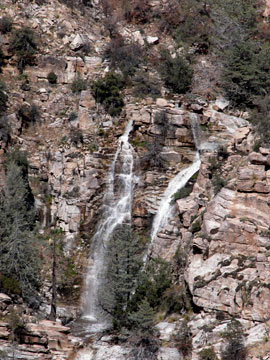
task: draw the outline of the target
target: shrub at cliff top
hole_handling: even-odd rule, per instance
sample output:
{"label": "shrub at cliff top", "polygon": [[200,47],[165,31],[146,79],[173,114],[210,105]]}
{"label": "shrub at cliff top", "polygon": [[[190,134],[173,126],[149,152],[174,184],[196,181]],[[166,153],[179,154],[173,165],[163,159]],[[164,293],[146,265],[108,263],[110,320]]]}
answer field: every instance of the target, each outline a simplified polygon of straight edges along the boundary
{"label": "shrub at cliff top", "polygon": [[226,96],[234,103],[232,104],[240,106],[247,105],[253,105],[255,97],[269,93],[270,89],[270,65],[269,61],[270,53],[270,48],[269,44],[262,45],[257,42],[251,40],[237,43],[234,47],[227,51],[224,55],[224,67],[222,85],[226,93]]}
{"label": "shrub at cliff top", "polygon": [[101,103],[104,107],[107,112],[112,116],[117,116],[121,113],[124,102],[122,96],[120,92],[124,86],[124,81],[121,75],[117,74],[114,72],[108,72],[104,78],[99,79],[92,84],[92,92],[97,102]]}
{"label": "shrub at cliff top", "polygon": [[185,58],[178,55],[174,58],[173,58],[168,51],[164,50],[161,53],[161,61],[160,70],[161,76],[166,86],[173,91],[180,94],[184,93],[188,91],[191,85],[193,75],[193,71],[191,67]]}
{"label": "shrub at cliff top", "polygon": [[141,62],[143,57],[143,51],[141,47],[138,43],[134,43],[126,44],[122,36],[118,35],[116,38],[112,38],[106,49],[104,55],[110,62],[113,68],[115,69],[119,68],[122,72],[125,78],[129,76],[133,76],[137,68]]}

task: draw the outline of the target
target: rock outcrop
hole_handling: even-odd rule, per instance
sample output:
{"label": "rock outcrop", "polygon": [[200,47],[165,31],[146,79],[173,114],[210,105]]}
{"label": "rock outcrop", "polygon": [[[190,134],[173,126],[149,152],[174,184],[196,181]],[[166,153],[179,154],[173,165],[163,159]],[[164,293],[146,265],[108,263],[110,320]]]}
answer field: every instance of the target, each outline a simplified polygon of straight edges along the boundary
{"label": "rock outcrop", "polygon": [[[193,313],[185,316],[191,333],[193,348],[192,359],[198,359],[198,353],[202,348],[213,346],[219,354],[225,343],[221,335],[232,317],[238,318],[244,329],[245,343],[250,349],[250,359],[267,358],[267,345],[265,340],[269,338],[270,311],[270,150],[265,148],[254,151],[255,132],[247,120],[249,114],[230,110],[228,101],[221,97],[214,101],[207,101],[200,98],[191,100],[176,96],[168,97],[164,88],[158,98],[146,98],[138,102],[126,89],[124,110],[119,118],[110,117],[95,99],[90,88],[77,93],[72,93],[71,86],[74,79],[82,78],[89,82],[104,75],[109,69],[103,54],[109,40],[106,35],[110,25],[105,29],[99,20],[103,17],[99,0],[93,0],[86,17],[77,9],[66,7],[64,3],[50,0],[36,2],[4,0],[3,14],[13,18],[15,28],[23,26],[26,18],[28,26],[35,29],[43,44],[32,66],[27,66],[21,76],[15,65],[16,60],[9,52],[10,34],[1,34],[0,40],[5,56],[5,63],[1,75],[9,85],[9,108],[6,118],[11,130],[8,136],[0,132],[0,188],[5,182],[4,159],[8,146],[27,151],[29,155],[29,179],[41,225],[40,233],[46,232],[47,228],[62,229],[65,239],[63,252],[72,258],[75,271],[82,276],[86,270],[91,238],[100,215],[100,210],[108,179],[107,174],[117,146],[117,138],[122,135],[126,123],[132,118],[134,126],[130,138],[136,154],[132,224],[136,232],[148,236],[164,192],[169,182],[180,171],[192,164],[196,153],[200,153],[201,169],[188,184],[191,189],[189,194],[172,200],[174,204],[171,220],[157,233],[151,244],[151,256],[159,256],[170,262],[176,283],[186,289],[191,300]],[[133,350],[129,345],[114,344],[111,337],[92,338],[87,349],[83,349],[79,339],[70,335],[68,327],[44,319],[48,314],[50,274],[45,274],[43,289],[43,320],[37,319],[28,308],[24,329],[17,340],[7,320],[12,312],[13,300],[7,295],[0,293],[0,349],[7,358],[11,358],[14,350],[20,360],[60,360],[76,358],[77,348],[79,359],[127,359]],[[177,335],[184,325],[182,314],[174,314],[157,324],[158,340],[161,345],[155,356],[160,360],[174,360],[182,358],[176,342]],[[134,41],[155,51],[162,39],[150,28],[149,34],[138,30],[134,24],[119,23],[118,27],[129,42]],[[34,108],[38,111],[36,124],[25,124],[21,112],[23,107],[29,116]],[[149,6],[154,10],[166,5],[166,1],[152,1]],[[57,85],[49,84],[47,77],[52,70],[57,76]],[[193,120],[201,125],[201,132],[194,135]],[[71,288],[80,290],[82,281]],[[270,12],[267,0],[265,16]],[[174,266],[178,259],[182,266]],[[77,298],[73,305],[79,307]],[[258,341],[262,348],[256,350]]]}

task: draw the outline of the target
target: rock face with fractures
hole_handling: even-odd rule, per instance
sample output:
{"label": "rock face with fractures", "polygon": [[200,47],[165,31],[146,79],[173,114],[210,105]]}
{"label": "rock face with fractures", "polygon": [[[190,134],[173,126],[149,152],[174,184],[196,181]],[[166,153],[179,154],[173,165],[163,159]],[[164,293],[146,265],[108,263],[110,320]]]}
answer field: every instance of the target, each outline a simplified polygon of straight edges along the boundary
{"label": "rock face with fractures", "polygon": [[[243,325],[246,345],[251,345],[269,336],[270,280],[270,149],[259,148],[259,152],[253,152],[254,132],[245,119],[230,112],[227,101],[221,98],[213,103],[201,101],[179,105],[181,99],[144,99],[140,104],[127,97],[124,115],[118,119],[111,119],[96,102],[89,89],[74,95],[69,86],[78,75],[89,81],[105,74],[107,64],[101,59],[106,40],[100,29],[100,9],[98,0],[91,1],[91,15],[85,21],[79,13],[74,13],[63,4],[49,0],[41,2],[18,1],[22,6],[14,11],[15,4],[9,0],[4,0],[3,13],[13,19],[17,27],[27,25],[38,31],[47,42],[38,55],[34,66],[27,66],[23,74],[28,76],[30,90],[19,91],[19,83],[13,88],[12,82],[19,73],[8,57],[1,75],[10,81],[8,121],[12,130],[11,141],[29,152],[30,182],[43,228],[51,225],[64,230],[67,242],[66,250],[77,246],[76,238],[84,239],[84,249],[88,251],[91,235],[99,218],[102,199],[107,184],[107,173],[117,146],[117,138],[122,135],[125,124],[132,118],[135,127],[129,138],[136,152],[134,170],[136,177],[132,215],[133,227],[139,232],[150,232],[152,220],[156,213],[167,185],[177,173],[191,164],[196,153],[190,120],[195,117],[202,125],[201,167],[196,179],[189,185],[194,185],[191,194],[176,201],[172,218],[158,233],[152,245],[152,252],[173,263],[178,254],[185,254],[185,267],[181,271],[175,269],[175,278],[189,289],[196,312],[189,317],[193,346],[192,359],[197,359],[199,350],[212,344],[218,352],[224,344],[220,335],[226,328],[230,316],[237,316]],[[67,328],[54,323],[41,321],[38,325],[29,321],[28,329],[16,350],[19,359],[66,359],[77,341],[70,336]],[[163,321],[157,325],[163,345],[156,356],[160,360],[182,359],[174,340],[182,325],[179,314],[169,322]],[[111,343],[103,337],[86,353],[82,352],[81,359],[127,359],[130,349]],[[26,131],[17,113],[21,105],[30,107],[30,99],[40,110],[41,123]],[[8,324],[4,321],[0,323],[0,349],[11,355]],[[144,37],[131,25],[130,36],[143,45],[147,42],[153,47],[161,40],[153,35]],[[0,294],[1,317],[6,318],[12,299]],[[5,139],[1,138],[0,165],[0,186],[4,184],[3,155],[7,145]],[[57,74],[57,87],[47,84],[47,74],[52,71]],[[5,52],[9,46],[10,35],[0,35]],[[92,48],[89,55],[80,55],[80,50],[86,47]],[[161,6],[166,1],[151,1],[151,6]],[[269,1],[266,1],[265,17],[269,15]],[[82,256],[86,261],[87,251]]]}

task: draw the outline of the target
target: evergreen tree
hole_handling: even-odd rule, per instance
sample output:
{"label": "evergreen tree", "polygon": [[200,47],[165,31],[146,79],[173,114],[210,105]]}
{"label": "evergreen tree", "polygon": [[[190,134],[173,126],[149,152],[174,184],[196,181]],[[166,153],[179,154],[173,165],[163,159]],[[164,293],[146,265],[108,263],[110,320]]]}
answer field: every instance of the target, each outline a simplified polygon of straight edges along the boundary
{"label": "evergreen tree", "polygon": [[148,302],[153,309],[157,309],[161,304],[163,300],[163,296],[165,291],[170,287],[172,278],[169,264],[165,260],[158,258],[154,258],[148,263],[143,272],[141,272],[137,288],[129,304],[129,308],[131,312],[136,311],[138,306],[142,300],[142,299],[146,298]]}
{"label": "evergreen tree", "polygon": [[117,228],[112,236],[106,251],[107,261],[106,268],[100,289],[99,294],[100,305],[106,312],[112,316],[114,328],[119,329],[124,327],[130,330],[134,329],[139,329],[143,332],[148,332],[154,323],[154,316],[155,312],[162,302],[164,291],[171,285],[171,277],[169,264],[165,261],[160,259],[152,259],[144,269],[142,269],[143,261],[142,262],[144,246],[140,241],[139,237],[134,234],[130,226],[126,225],[122,225]]}
{"label": "evergreen tree", "polygon": [[223,52],[235,46],[240,42],[247,41],[256,32],[258,9],[256,8],[258,4],[258,0],[225,0],[227,1],[219,0],[208,0],[208,3],[210,11],[210,16],[212,20],[212,24],[209,37],[210,37],[211,46],[223,57]]}
{"label": "evergreen tree", "polygon": [[135,327],[140,329],[145,332],[147,332],[151,329],[154,324],[154,320],[155,312],[147,300],[148,299],[143,299],[143,300],[139,306],[137,311],[129,315],[129,319],[135,324]]}
{"label": "evergreen tree", "polygon": [[28,185],[25,180],[22,167],[18,166],[15,161],[12,160],[7,163],[6,170],[6,180],[5,185],[0,196],[0,239],[1,243],[0,252],[0,270],[1,274],[8,278],[13,279],[19,283],[21,294],[32,306],[37,305],[38,296],[37,291],[39,284],[39,276],[38,257],[36,253],[36,248],[34,244],[34,234],[32,230],[34,221],[33,213],[27,204],[28,192]]}
{"label": "evergreen tree", "polygon": [[102,308],[113,317],[114,327],[119,328],[127,324],[128,304],[136,288],[142,263],[142,247],[139,241],[139,238],[132,233],[132,229],[127,225],[123,225],[118,227],[112,236],[107,251],[107,269],[104,277],[103,285],[101,288],[99,296]]}
{"label": "evergreen tree", "polygon": [[257,42],[251,40],[249,41],[238,42],[235,46],[225,53],[224,60],[224,68],[222,80],[222,85],[228,98],[232,100],[234,104],[239,106],[252,104],[256,96],[260,96],[269,92],[270,88],[269,63],[267,60],[270,54],[270,46],[267,44],[262,46]]}
{"label": "evergreen tree", "polygon": [[186,93],[190,88],[193,76],[193,72],[192,68],[184,57],[177,55],[174,59],[166,49],[161,52],[161,61],[160,70],[161,76],[166,86],[174,92],[179,94]]}

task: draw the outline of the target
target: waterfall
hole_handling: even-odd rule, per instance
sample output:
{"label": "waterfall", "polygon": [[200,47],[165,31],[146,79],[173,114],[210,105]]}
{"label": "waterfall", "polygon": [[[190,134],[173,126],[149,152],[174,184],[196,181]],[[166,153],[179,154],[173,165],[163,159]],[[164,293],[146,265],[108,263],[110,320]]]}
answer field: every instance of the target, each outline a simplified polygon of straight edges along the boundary
{"label": "waterfall", "polygon": [[197,152],[201,150],[202,140],[202,133],[200,123],[198,118],[196,114],[192,113],[189,114],[190,120],[191,128],[194,141]]}
{"label": "waterfall", "polygon": [[133,122],[130,120],[126,127],[123,135],[119,138],[118,145],[111,167],[108,178],[108,189],[104,196],[102,208],[102,216],[92,240],[91,256],[89,260],[87,275],[85,281],[85,289],[82,300],[83,304],[83,313],[82,320],[87,321],[87,332],[95,332],[103,330],[108,327],[109,322],[99,305],[99,290],[105,271],[105,253],[106,247],[111,235],[117,226],[126,222],[130,222],[131,218],[131,212],[133,193],[133,185],[134,181],[133,170],[134,161],[133,156],[133,148],[128,140],[129,135],[133,128]]}
{"label": "waterfall", "polygon": [[184,187],[188,181],[200,168],[200,163],[201,165],[200,158],[198,152],[197,152],[194,160],[192,165],[182,170],[169,182],[168,186],[163,195],[157,212],[154,218],[152,228],[151,237],[151,241],[153,241],[157,234],[160,229],[166,225],[168,221],[172,214],[172,208],[171,204],[172,197],[176,191]]}
{"label": "waterfall", "polygon": [[172,197],[174,193],[184,187],[190,179],[200,168],[201,163],[199,153],[201,145],[201,132],[200,123],[196,114],[191,113],[190,118],[191,128],[195,145],[197,151],[194,159],[192,164],[188,167],[180,171],[169,183],[163,195],[157,212],[154,218],[152,227],[151,236],[151,243],[153,242],[158,232],[167,224],[169,220],[172,216],[172,211],[173,207],[171,204]]}

